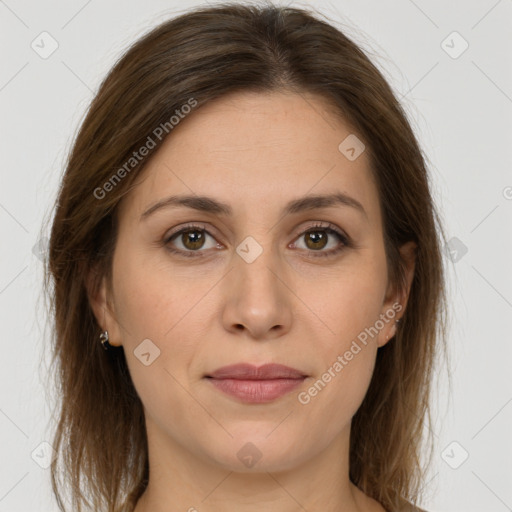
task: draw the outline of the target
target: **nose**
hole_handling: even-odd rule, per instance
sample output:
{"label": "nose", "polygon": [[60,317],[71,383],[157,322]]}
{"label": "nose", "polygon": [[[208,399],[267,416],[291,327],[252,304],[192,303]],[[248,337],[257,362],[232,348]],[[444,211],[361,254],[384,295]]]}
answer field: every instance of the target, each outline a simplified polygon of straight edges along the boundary
{"label": "nose", "polygon": [[224,304],[222,321],[226,330],[238,334],[243,333],[252,339],[262,341],[281,337],[290,330],[292,321],[293,294],[287,281],[286,263],[279,261],[270,248],[259,248],[252,240],[245,245],[242,243],[233,259],[233,267],[224,281]]}

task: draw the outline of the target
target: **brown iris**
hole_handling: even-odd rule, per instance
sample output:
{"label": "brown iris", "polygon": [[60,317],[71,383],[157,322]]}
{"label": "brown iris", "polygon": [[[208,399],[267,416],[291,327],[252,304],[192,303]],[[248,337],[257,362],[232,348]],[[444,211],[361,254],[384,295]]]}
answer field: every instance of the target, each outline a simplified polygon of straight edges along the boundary
{"label": "brown iris", "polygon": [[183,244],[187,249],[194,250],[200,249],[204,243],[205,237],[203,232],[194,228],[193,230],[189,230],[182,233],[182,240]]}
{"label": "brown iris", "polygon": [[[311,249],[320,249],[324,248],[327,242],[327,237],[328,235],[320,230],[316,230],[314,231],[308,231],[303,235],[306,236],[306,245]],[[310,241],[312,242],[312,247],[307,243]]]}

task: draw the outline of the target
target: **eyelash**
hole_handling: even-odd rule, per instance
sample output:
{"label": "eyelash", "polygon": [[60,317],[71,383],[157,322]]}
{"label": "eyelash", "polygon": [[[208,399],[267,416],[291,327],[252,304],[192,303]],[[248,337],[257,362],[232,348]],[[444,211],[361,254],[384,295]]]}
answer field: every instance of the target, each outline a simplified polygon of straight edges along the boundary
{"label": "eyelash", "polygon": [[[352,244],[348,237],[331,223],[327,223],[327,225],[321,224],[315,224],[309,227],[304,231],[300,233],[297,239],[305,235],[310,232],[318,231],[322,230],[330,234],[334,234],[340,239],[341,243],[337,248],[327,251],[317,250],[319,251],[309,250],[307,252],[314,253],[314,257],[331,257],[336,255],[341,251],[346,248],[352,247]],[[173,239],[186,232],[195,231],[200,231],[206,233],[214,238],[205,227],[197,224],[190,224],[164,238],[163,245],[171,252],[186,257],[205,257],[200,254],[205,250],[199,250],[195,251],[189,250],[185,251],[171,247],[170,243]]]}

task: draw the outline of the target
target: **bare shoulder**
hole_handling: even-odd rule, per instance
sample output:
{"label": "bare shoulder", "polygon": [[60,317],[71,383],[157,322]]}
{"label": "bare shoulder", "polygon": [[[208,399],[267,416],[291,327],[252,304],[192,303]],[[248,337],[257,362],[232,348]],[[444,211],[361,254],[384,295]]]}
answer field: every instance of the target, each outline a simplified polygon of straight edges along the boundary
{"label": "bare shoulder", "polygon": [[404,508],[402,512],[429,512],[412,504],[410,504],[405,508]]}
{"label": "bare shoulder", "polygon": [[401,506],[399,510],[390,510],[382,508],[381,510],[387,512],[428,512],[428,511],[419,507],[418,507],[411,503],[407,503],[405,506]]}
{"label": "bare shoulder", "polygon": [[381,503],[367,495],[363,491],[353,484],[352,485],[355,499],[359,509],[363,510],[366,512],[429,512],[407,501],[402,500],[401,505],[392,509],[385,508]]}

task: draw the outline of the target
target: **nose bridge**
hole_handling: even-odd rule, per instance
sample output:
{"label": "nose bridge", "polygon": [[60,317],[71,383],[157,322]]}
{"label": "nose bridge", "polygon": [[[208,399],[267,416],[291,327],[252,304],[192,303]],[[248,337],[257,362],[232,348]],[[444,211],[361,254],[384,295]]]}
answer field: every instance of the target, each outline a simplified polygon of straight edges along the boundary
{"label": "nose bridge", "polygon": [[277,246],[273,243],[271,234],[262,229],[262,235],[248,236],[236,247],[236,254],[234,258],[234,267],[230,273],[229,290],[225,307],[224,316],[225,328],[230,329],[244,327],[256,338],[263,338],[276,327],[288,331],[290,319],[286,287],[281,280],[285,281],[283,274],[283,264],[275,250]]}
{"label": "nose bridge", "polygon": [[[274,294],[279,292],[279,281],[276,276],[280,271],[279,257],[275,252],[275,245],[272,241],[271,234],[268,230],[267,232],[258,236],[258,239],[250,235],[245,238],[236,248],[236,252],[238,256],[235,272],[243,287],[250,288],[247,292],[258,290],[262,292]],[[272,297],[266,297],[267,300]]]}

